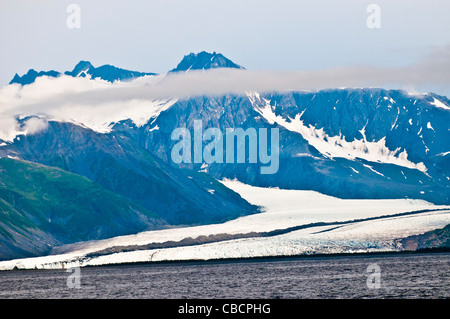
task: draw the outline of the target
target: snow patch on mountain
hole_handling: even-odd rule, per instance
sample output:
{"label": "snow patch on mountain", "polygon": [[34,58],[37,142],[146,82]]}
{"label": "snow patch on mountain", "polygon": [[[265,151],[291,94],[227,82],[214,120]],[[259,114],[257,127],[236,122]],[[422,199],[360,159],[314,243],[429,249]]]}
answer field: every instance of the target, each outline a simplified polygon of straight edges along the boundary
{"label": "snow patch on mountain", "polygon": [[375,173],[381,176],[386,177],[381,173],[379,172],[374,169],[373,168],[373,167],[369,165],[363,164],[364,167],[368,168]]}
{"label": "snow patch on mountain", "polygon": [[446,110],[450,110],[450,106],[448,106],[442,102],[437,99],[433,97],[434,101],[429,103],[439,108],[445,109]]}
{"label": "snow patch on mountain", "polygon": [[[125,82],[118,81],[113,83],[99,79],[91,79],[84,77],[73,77],[66,75],[62,75],[56,78],[44,76],[37,78],[35,82],[25,86],[14,84],[6,86],[0,89],[0,140],[7,141],[12,141],[19,135],[34,134],[46,128],[46,121],[55,121],[70,122],[93,130],[100,133],[109,133],[114,124],[120,121],[129,119],[139,127],[145,124],[152,118],[156,118],[159,114],[173,105],[178,99],[164,99],[152,98],[133,93],[135,89],[141,90],[155,81],[152,77],[145,77],[139,78],[135,81]],[[17,121],[27,117],[33,117],[24,125],[20,125]],[[45,121],[37,118],[45,118]]]}
{"label": "snow patch on mountain", "polygon": [[330,136],[324,132],[323,128],[318,129],[312,125],[306,126],[301,119],[303,113],[297,115],[293,118],[286,119],[279,115],[275,114],[273,109],[269,100],[261,98],[258,93],[246,93],[255,110],[271,124],[275,123],[285,128],[290,131],[298,133],[314,147],[325,156],[332,158],[336,157],[350,159],[360,158],[371,162],[388,163],[419,170],[425,173],[427,169],[423,163],[414,163],[408,160],[408,155],[405,149],[402,152],[400,147],[394,150],[387,149],[385,137],[376,142],[367,141],[364,130],[364,128],[360,131],[363,137],[361,140],[355,139],[351,142],[346,141],[343,135],[335,136]]}
{"label": "snow patch on mountain", "polygon": [[[100,133],[109,133],[115,123],[129,119],[138,127],[145,125],[151,118],[156,118],[162,111],[166,110],[176,103],[176,99],[170,100],[141,100],[133,99],[126,102],[111,102],[101,105],[97,105],[92,111],[86,111],[86,105],[70,105],[60,108],[57,112],[53,113],[56,119],[63,121],[82,125]],[[65,114],[72,114],[69,118]],[[114,112],[107,111],[112,109]],[[154,130],[158,129],[155,126]]]}

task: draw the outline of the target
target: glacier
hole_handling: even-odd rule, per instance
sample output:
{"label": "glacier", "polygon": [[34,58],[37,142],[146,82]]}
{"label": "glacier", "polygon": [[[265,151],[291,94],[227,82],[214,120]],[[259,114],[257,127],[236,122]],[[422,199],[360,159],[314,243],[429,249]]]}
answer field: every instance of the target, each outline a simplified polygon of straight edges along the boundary
{"label": "glacier", "polygon": [[[101,240],[71,244],[54,248],[52,254],[47,256],[19,259],[0,262],[0,270],[23,269],[60,269],[64,268],[142,262],[194,260],[214,260],[218,259],[345,253],[400,251],[404,248],[395,240],[441,228],[450,224],[450,206],[432,204],[422,200],[404,199],[384,200],[367,200],[341,199],[311,191],[289,190],[251,186],[235,180],[222,180],[224,185],[237,192],[250,203],[264,207],[261,213],[238,218],[224,223],[198,226],[170,228]],[[151,243],[177,242],[187,238],[224,234],[235,235],[253,233],[255,237],[230,239],[194,245],[183,245],[164,248],[121,251],[101,254],[105,249],[117,247],[145,245]],[[298,226],[296,230],[283,232],[275,236],[258,237],[257,233],[274,231],[292,228]]]}

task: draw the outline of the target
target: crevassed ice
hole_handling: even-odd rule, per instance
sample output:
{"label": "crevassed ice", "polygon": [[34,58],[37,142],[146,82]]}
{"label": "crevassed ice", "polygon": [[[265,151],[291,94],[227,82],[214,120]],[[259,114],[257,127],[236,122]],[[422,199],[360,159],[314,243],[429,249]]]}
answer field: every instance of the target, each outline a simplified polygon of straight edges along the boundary
{"label": "crevassed ice", "polygon": [[[437,206],[422,200],[404,199],[381,199],[375,200],[341,199],[311,191],[277,189],[251,186],[237,181],[223,180],[223,184],[237,193],[252,204],[264,207],[264,213],[245,216],[220,224],[193,226],[150,231],[100,240],[72,244],[48,256],[19,259],[0,262],[0,270],[46,268],[66,268],[80,266],[112,264],[127,262],[144,262],[162,260],[171,260],[232,258],[301,254],[312,252],[317,253],[335,253],[352,252],[355,247],[367,253],[374,247],[380,251],[393,250],[392,240],[420,234],[435,229],[441,228],[450,223],[450,206]],[[85,255],[117,246],[144,245],[150,243],[160,243],[217,234],[238,234],[254,232],[264,232],[296,226],[322,222],[343,222],[354,221],[336,229],[334,225],[308,227],[276,236],[245,238],[214,242],[205,244],[146,250],[139,250],[102,255],[98,257],[88,257]],[[389,215],[429,209],[431,211],[402,216]],[[373,217],[384,217],[355,223],[356,219],[367,219]],[[369,240],[371,248],[365,245]]]}
{"label": "crevassed ice", "polygon": [[283,117],[275,115],[271,106],[269,100],[261,98],[257,93],[246,93],[255,110],[259,113],[271,124],[275,123],[293,132],[299,133],[311,145],[324,155],[331,158],[335,157],[351,159],[360,158],[369,161],[393,164],[405,167],[419,170],[425,173],[427,169],[423,163],[414,163],[408,160],[408,155],[405,149],[400,152],[401,148],[399,147],[394,150],[390,150],[386,145],[385,137],[376,142],[367,141],[364,128],[360,131],[364,139],[356,139],[350,142],[346,141],[342,135],[336,136],[330,136],[324,132],[323,128],[319,129],[311,125],[306,126],[301,119],[303,113],[295,115],[295,118],[289,118],[290,122],[286,121]]}

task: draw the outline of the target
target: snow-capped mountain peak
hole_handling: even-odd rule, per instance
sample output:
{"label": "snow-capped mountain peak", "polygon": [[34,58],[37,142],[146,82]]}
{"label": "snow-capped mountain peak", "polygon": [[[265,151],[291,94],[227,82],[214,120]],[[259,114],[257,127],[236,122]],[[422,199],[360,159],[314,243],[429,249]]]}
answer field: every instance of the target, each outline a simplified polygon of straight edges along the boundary
{"label": "snow-capped mountain peak", "polygon": [[80,61],[74,68],[71,72],[67,71],[65,73],[66,75],[70,75],[75,77],[80,76],[84,77],[85,75],[86,77],[86,72],[90,69],[95,67],[88,61]]}
{"label": "snow-capped mountain peak", "polygon": [[245,69],[241,66],[236,64],[221,54],[216,52],[210,53],[203,51],[199,53],[191,53],[185,56],[175,69],[173,69],[169,72],[176,72],[194,70],[210,69],[219,68],[228,68]]}

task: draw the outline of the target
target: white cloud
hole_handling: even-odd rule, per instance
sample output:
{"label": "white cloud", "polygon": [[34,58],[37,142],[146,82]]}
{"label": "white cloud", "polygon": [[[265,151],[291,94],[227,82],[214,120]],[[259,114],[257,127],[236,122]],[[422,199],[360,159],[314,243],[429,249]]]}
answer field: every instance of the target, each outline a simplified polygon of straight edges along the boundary
{"label": "white cloud", "polygon": [[48,124],[47,120],[39,118],[33,117],[32,117],[25,122],[23,129],[26,133],[24,134],[35,134],[48,128]]}
{"label": "white cloud", "polygon": [[[45,114],[51,119],[77,122],[102,132],[108,131],[110,123],[129,118],[142,125],[146,120],[173,104],[174,99],[200,95],[217,95],[229,93],[243,94],[248,91],[258,91],[317,90],[329,88],[352,87],[374,87],[419,89],[430,86],[450,87],[450,46],[436,49],[418,63],[403,68],[349,67],[309,71],[248,71],[233,69],[218,69],[154,76],[148,76],[129,82],[119,82],[112,84],[106,81],[62,76],[58,78],[44,77],[38,78],[35,83],[26,86],[8,85],[0,89],[0,139],[9,140],[21,132],[14,119],[17,116],[30,116],[38,114]],[[30,122],[28,129],[29,135],[43,128],[42,122]]]}

